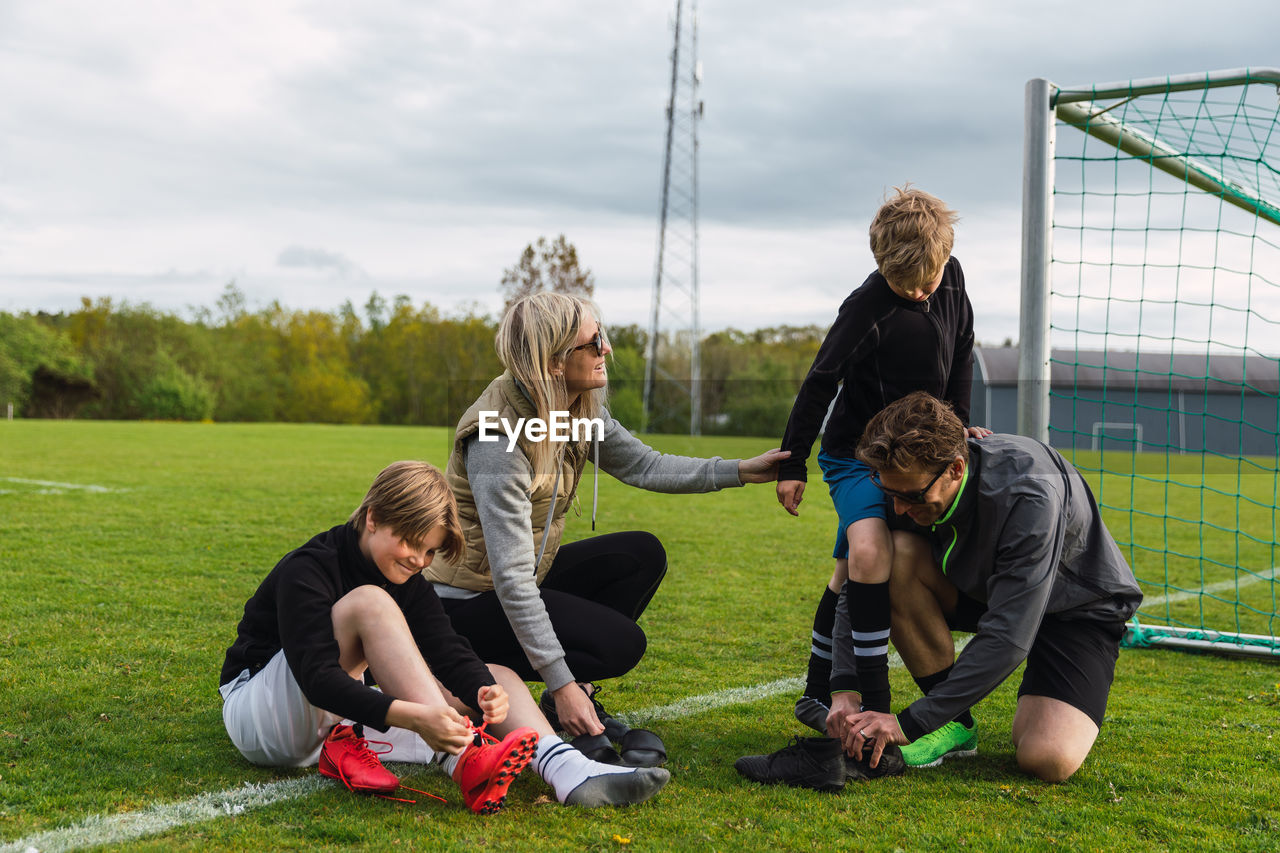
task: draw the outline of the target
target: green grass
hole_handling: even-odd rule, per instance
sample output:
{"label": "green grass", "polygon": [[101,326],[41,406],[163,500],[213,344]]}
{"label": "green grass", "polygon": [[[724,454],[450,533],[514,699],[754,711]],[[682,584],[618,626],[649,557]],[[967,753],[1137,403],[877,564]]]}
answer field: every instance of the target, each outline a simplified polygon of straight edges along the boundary
{"label": "green grass", "polygon": [[1214,457],[1075,452],[1073,459],[1090,481],[1109,528],[1124,551],[1151,601],[1216,584],[1223,586],[1215,593],[1145,606],[1139,616],[1150,623],[1275,636],[1280,635],[1280,582],[1269,581],[1280,562],[1280,509],[1276,509],[1280,486],[1275,459],[1252,458],[1236,460]]}
{"label": "green grass", "polygon": [[[99,485],[116,491],[93,492],[0,482],[0,845],[101,814],[114,815],[239,786],[313,774],[251,767],[232,748],[222,728],[216,677],[245,600],[281,554],[349,514],[380,467],[401,457],[445,460],[449,436],[437,428],[0,421],[0,477]],[[1016,696],[1016,676],[975,709],[983,737],[979,758],[827,794],[747,784],[731,768],[739,754],[777,749],[802,728],[790,718],[790,695],[652,724],[670,748],[672,783],[654,802],[626,810],[580,811],[546,801],[549,789],[529,773],[516,782],[505,813],[483,820],[462,809],[453,786],[433,769],[407,768],[408,783],[451,798],[408,806],[352,795],[337,787],[241,814],[183,826],[127,845],[142,850],[380,849],[607,850],[1039,850],[1276,850],[1280,845],[1280,674],[1275,664],[1154,651],[1123,651],[1102,736],[1083,769],[1066,785],[1042,785],[1017,773],[1008,732]],[[644,619],[650,651],[634,673],[609,685],[609,706],[619,712],[653,707],[694,695],[801,674],[813,605],[830,569],[829,542],[835,519],[820,483],[813,483],[798,520],[779,510],[767,485],[702,496],[653,495],[601,478],[599,532],[638,528],[656,532],[669,550],[671,571]],[[665,451],[737,456],[765,449],[766,440],[654,438]],[[570,519],[569,538],[590,535],[590,489],[583,489],[583,517]],[[916,695],[908,677],[893,672],[895,695],[904,702]]]}

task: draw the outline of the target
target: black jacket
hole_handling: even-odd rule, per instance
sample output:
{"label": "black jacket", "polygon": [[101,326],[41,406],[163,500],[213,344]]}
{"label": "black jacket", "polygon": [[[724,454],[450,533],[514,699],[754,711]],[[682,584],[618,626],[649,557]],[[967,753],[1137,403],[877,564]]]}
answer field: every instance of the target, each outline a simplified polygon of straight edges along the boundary
{"label": "black jacket", "polygon": [[431,584],[418,575],[399,585],[390,583],[360,549],[358,532],[346,523],[318,535],[280,560],[247,602],[234,644],[227,651],[219,684],[232,682],[245,668],[256,675],[282,647],[292,673],[310,703],[325,710],[385,732],[386,714],[394,697],[370,688],[346,673],[339,665],[339,647],[332,631],[331,610],[338,600],[360,585],[375,585],[385,590],[401,609],[416,643],[431,670],[450,692],[467,703],[474,703],[480,687],[496,683],[467,640],[456,633]]}
{"label": "black jacket", "polygon": [[972,375],[973,315],[959,261],[952,256],[945,265],[941,285],[925,303],[916,303],[896,295],[879,272],[875,272],[845,299],[797,395],[780,447],[792,454],[780,464],[779,480],[807,480],[806,461],[833,397],[837,398],[821,446],[830,455],[852,458],[867,423],[881,408],[919,389],[951,403],[960,419],[968,426]]}

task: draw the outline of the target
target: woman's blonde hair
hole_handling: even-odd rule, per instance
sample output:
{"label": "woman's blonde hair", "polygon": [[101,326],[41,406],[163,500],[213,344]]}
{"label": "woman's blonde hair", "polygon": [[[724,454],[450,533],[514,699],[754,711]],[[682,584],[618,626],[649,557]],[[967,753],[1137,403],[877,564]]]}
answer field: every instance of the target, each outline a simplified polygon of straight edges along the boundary
{"label": "woman's blonde hair", "polygon": [[438,553],[451,562],[457,562],[465,553],[465,540],[462,532],[455,498],[442,473],[429,463],[415,461],[401,461],[390,464],[378,474],[359,507],[353,512],[348,523],[361,533],[371,512],[376,524],[385,525],[415,548],[421,545],[433,529],[442,528],[446,534]]}
{"label": "woman's blonde hair", "polygon": [[[543,291],[520,298],[509,307],[498,328],[495,344],[499,359],[521,385],[532,401],[538,417],[549,422],[551,411],[568,411],[570,418],[598,418],[603,411],[606,394],[604,387],[581,393],[570,405],[563,367],[574,350],[581,329],[588,314],[601,324],[598,308],[589,300],[561,293]],[[578,442],[520,442],[532,465],[534,489],[554,478],[563,454],[585,454],[590,439],[586,435]]]}

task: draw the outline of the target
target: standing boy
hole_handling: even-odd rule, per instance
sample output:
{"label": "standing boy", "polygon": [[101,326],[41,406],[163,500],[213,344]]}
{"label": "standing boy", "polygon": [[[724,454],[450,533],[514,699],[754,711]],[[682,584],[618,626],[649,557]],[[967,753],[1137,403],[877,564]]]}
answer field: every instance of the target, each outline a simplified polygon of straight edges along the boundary
{"label": "standing boy", "polygon": [[[340,780],[350,789],[386,795],[398,788],[399,780],[381,765],[377,754],[408,762],[437,762],[461,786],[466,804],[479,814],[500,810],[511,781],[533,760],[536,772],[552,785],[560,802],[591,806],[640,802],[657,792],[670,776],[660,768],[613,768],[593,762],[553,735],[521,679],[507,667],[485,666],[453,628],[431,586],[420,575],[437,553],[456,556],[465,548],[452,493],[439,470],[422,462],[397,462],[382,471],[349,521],[318,535],[280,560],[246,604],[235,643],[228,649],[220,680],[224,722],[234,745],[252,763],[269,766],[307,766],[319,762],[320,773]],[[364,736],[364,726],[387,731],[386,751],[375,753]],[[365,685],[366,670],[376,677],[380,690]],[[475,729],[463,713],[483,718],[485,724]],[[491,726],[500,739],[480,731]]]}
{"label": "standing boy", "polygon": [[[862,707],[886,711],[889,707],[888,660],[889,613],[888,582],[893,553],[883,495],[869,479],[870,470],[855,458],[856,444],[870,418],[887,404],[920,389],[948,401],[967,424],[972,378],[973,315],[959,261],[951,256],[957,215],[936,197],[905,185],[877,211],[870,227],[870,246],[879,269],[845,299],[798,393],[781,444],[791,457],[781,462],[776,493],[785,510],[797,516],[807,476],[805,463],[834,398],[817,459],[838,513],[834,571],[816,609],[805,690],[795,705],[796,719],[825,734],[832,691],[860,691]],[[858,674],[831,682],[832,636],[838,595],[845,582]],[[991,431],[972,426],[968,434],[979,438]]]}

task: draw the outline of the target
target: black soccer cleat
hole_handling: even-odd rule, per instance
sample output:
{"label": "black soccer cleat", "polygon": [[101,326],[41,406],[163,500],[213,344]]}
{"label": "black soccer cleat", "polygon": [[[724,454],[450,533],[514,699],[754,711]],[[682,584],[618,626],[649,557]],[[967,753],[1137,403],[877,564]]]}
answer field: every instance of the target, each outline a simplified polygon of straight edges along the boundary
{"label": "black soccer cleat", "polygon": [[847,773],[842,745],[837,739],[795,737],[791,744],[771,754],[742,756],[735,763],[735,769],[746,778],[765,784],[780,784],[832,792],[841,790],[845,783]]}
{"label": "black soccer cleat", "polygon": [[850,780],[865,780],[902,775],[905,771],[906,764],[900,748],[895,744],[887,744],[876,767],[872,768],[869,763],[873,745],[869,742],[865,742],[862,757],[857,759],[844,755],[846,778]]}

